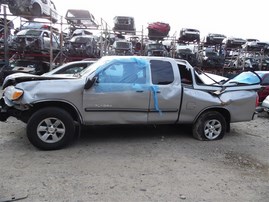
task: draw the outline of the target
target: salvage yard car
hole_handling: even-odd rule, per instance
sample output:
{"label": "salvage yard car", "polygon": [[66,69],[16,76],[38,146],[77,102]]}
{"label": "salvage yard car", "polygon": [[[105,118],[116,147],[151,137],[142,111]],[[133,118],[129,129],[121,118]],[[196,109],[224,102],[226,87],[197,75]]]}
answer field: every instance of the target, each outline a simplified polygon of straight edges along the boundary
{"label": "salvage yard car", "polygon": [[267,112],[269,115],[269,94],[262,102],[261,106],[263,111]]}
{"label": "salvage yard car", "polygon": [[144,50],[144,55],[147,56],[168,56],[168,52],[164,45],[161,43],[151,42],[147,42],[149,43],[146,43]]}
{"label": "salvage yard car", "polygon": [[114,24],[113,31],[116,32],[120,32],[120,33],[122,32],[127,33],[134,34],[136,33],[135,22],[134,17],[128,16],[115,16],[113,19]]}
{"label": "salvage yard car", "polygon": [[9,45],[10,49],[20,51],[24,51],[37,52],[39,53],[43,51],[49,52],[51,48],[54,52],[60,50],[60,42],[58,38],[55,34],[50,32],[49,30],[37,29],[26,29],[20,31],[15,35],[12,38],[9,43]]}
{"label": "salvage yard car", "polygon": [[122,55],[120,56],[129,55],[133,55],[133,50],[132,43],[130,41],[124,40],[117,40],[116,42],[115,40],[111,47],[110,55]]}
{"label": "salvage yard car", "polygon": [[197,65],[201,67],[205,67],[222,68],[224,66],[225,58],[217,52],[212,50],[202,50],[198,52],[197,57]]}
{"label": "salvage yard car", "polygon": [[0,4],[7,4],[10,11],[13,15],[20,16],[25,18],[29,20],[33,20],[35,18],[46,18],[50,20],[50,18],[53,23],[56,23],[58,19],[58,15],[54,2],[50,0],[0,0]]}
{"label": "salvage yard car", "polygon": [[45,73],[49,71],[50,69],[50,65],[48,62],[37,60],[31,60],[19,59],[9,63],[9,65],[7,65],[3,66],[0,70],[0,84],[2,84],[4,80],[8,75],[16,73],[27,73],[36,75],[40,75]]}
{"label": "salvage yard car", "polygon": [[167,57],[127,56],[104,56],[89,67],[72,77],[57,77],[22,74],[11,75],[6,78],[2,86],[4,90],[0,103],[0,121],[7,121],[8,117],[12,116],[28,124],[26,128],[28,140],[36,147],[45,150],[59,149],[67,146],[79,131],[80,127],[84,125],[145,124],[191,124],[193,137],[199,140],[206,140],[210,141],[221,139],[230,128],[230,123],[236,122],[249,121],[253,119],[257,103],[257,91],[260,87],[260,78],[253,72],[246,72],[242,75],[238,75],[231,80],[214,79],[214,74],[205,76],[202,71],[198,72],[185,60],[175,59]]}

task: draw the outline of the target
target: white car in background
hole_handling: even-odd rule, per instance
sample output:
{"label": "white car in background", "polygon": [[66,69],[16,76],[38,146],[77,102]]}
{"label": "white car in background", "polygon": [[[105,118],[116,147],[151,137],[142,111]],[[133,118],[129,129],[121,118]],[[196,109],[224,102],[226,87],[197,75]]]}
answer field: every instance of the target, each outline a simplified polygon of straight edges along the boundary
{"label": "white car in background", "polygon": [[50,20],[54,23],[57,22],[58,18],[58,14],[54,3],[50,0],[0,0],[0,4],[7,4],[10,12],[11,13],[16,16],[20,16],[29,20],[33,20],[35,18],[45,18]]}

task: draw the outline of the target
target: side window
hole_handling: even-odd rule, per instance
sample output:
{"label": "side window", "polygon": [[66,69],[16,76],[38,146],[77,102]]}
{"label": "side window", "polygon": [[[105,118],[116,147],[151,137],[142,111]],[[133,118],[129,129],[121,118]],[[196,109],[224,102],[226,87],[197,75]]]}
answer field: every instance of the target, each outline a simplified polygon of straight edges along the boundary
{"label": "side window", "polygon": [[123,73],[123,68],[122,64],[112,64],[102,71],[99,74],[98,82],[101,83],[119,83],[122,77]]}
{"label": "side window", "polygon": [[191,84],[193,83],[192,79],[192,75],[190,69],[187,69],[185,65],[178,64],[178,66],[180,74],[181,79],[181,83],[186,84]]}
{"label": "side window", "polygon": [[121,63],[117,64],[113,64],[108,67],[99,73],[99,83],[123,83],[127,84],[136,83],[142,84],[147,82],[146,81],[145,68],[141,67],[140,67],[135,63]]}
{"label": "side window", "polygon": [[164,85],[172,83],[174,80],[174,76],[173,69],[171,63],[167,61],[155,60],[151,60],[151,67],[152,83],[155,84],[160,85]]}

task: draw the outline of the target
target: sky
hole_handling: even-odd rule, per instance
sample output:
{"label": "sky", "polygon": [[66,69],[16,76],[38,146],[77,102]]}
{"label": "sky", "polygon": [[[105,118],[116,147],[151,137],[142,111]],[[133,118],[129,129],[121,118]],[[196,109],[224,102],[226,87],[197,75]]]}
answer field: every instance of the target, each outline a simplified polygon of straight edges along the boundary
{"label": "sky", "polygon": [[142,29],[146,34],[148,24],[154,22],[161,22],[168,23],[171,28],[168,36],[179,36],[179,33],[182,28],[193,28],[199,30],[201,38],[205,36],[209,33],[214,33],[223,34],[228,37],[253,38],[259,39],[261,41],[269,42],[269,28],[268,24],[269,14],[269,0],[258,0],[254,1],[246,0],[186,0],[167,0],[163,1],[149,0],[98,0],[93,1],[85,0],[53,0],[59,14],[64,17],[67,9],[82,9],[89,10],[99,22],[102,20],[108,23],[111,28],[113,27],[113,16],[129,16],[134,17],[137,31],[138,33],[142,33]]}

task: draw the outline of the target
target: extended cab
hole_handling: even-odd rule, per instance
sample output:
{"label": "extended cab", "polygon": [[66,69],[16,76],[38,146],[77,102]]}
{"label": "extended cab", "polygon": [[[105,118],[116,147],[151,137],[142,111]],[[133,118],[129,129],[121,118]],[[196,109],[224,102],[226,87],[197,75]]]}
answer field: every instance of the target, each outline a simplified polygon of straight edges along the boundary
{"label": "extended cab", "polygon": [[3,84],[4,92],[0,102],[0,121],[6,121],[9,116],[15,117],[27,124],[27,135],[31,143],[38,148],[47,150],[58,149],[63,147],[70,143],[78,128],[83,125],[139,124],[192,124],[193,136],[200,140],[214,140],[221,139],[230,128],[230,122],[251,121],[255,112],[257,97],[257,91],[260,87],[260,78],[252,72],[246,72],[242,75],[229,80],[223,77],[207,73],[196,71],[187,61],[164,57],[126,56],[105,56],[84,70],[77,74],[67,76],[57,75],[40,76],[25,74],[14,74],[7,77]]}

